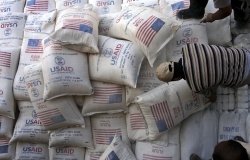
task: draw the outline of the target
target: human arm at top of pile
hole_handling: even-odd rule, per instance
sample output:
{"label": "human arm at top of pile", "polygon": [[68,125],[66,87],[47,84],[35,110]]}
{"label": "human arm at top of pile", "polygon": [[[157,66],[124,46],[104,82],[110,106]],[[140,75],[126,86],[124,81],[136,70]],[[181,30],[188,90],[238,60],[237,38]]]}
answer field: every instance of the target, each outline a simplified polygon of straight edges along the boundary
{"label": "human arm at top of pile", "polygon": [[227,6],[222,8],[220,8],[214,13],[208,13],[201,21],[201,23],[214,22],[216,20],[224,19],[225,18],[231,14],[232,10],[231,5]]}

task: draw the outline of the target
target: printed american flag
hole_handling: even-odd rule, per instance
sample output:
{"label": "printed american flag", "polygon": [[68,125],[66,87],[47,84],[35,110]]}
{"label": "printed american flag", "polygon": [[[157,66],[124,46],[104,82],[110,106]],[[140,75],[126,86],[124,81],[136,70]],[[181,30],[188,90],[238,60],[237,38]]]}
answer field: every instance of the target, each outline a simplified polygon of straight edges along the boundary
{"label": "printed american flag", "polygon": [[0,152],[1,154],[6,153],[8,153],[9,141],[8,139],[4,138],[0,138]]}
{"label": "printed american flag", "polygon": [[94,138],[96,142],[96,144],[109,145],[112,141],[115,135],[121,136],[122,134],[121,129],[93,129],[93,132]]}
{"label": "printed american flag", "polygon": [[37,113],[38,118],[39,118],[44,126],[48,126],[58,123],[64,122],[65,120],[65,119],[61,113],[59,109],[55,108],[56,109],[52,109],[44,111]]}
{"label": "printed american flag", "polygon": [[48,11],[48,1],[50,0],[27,0],[26,9],[28,11],[32,11],[30,12],[35,11]]}
{"label": "printed american flag", "polygon": [[175,17],[177,13],[180,9],[181,10],[189,8],[190,4],[190,1],[188,0],[181,0],[175,3],[171,4],[172,12],[173,10],[173,14]]}
{"label": "printed american flag", "polygon": [[160,132],[168,130],[168,128],[170,128],[174,126],[174,124],[169,107],[166,101],[163,101],[163,102],[150,106],[151,110],[151,111],[156,122],[157,127],[159,131]]}
{"label": "printed american flag", "polygon": [[90,153],[90,160],[99,160],[100,156],[103,154],[98,152],[97,152],[95,153]]}
{"label": "printed american flag", "polygon": [[130,125],[132,130],[142,129],[146,129],[146,126],[145,121],[141,113],[134,113],[129,115],[130,117]]}
{"label": "printed american flag", "polygon": [[119,159],[115,152],[113,151],[111,151],[105,159],[106,160],[119,160]]}
{"label": "printed american flag", "polygon": [[93,32],[93,26],[92,22],[87,20],[81,19],[65,19],[63,22],[63,27],[61,28],[65,29],[69,29],[76,30],[84,32],[91,33]]}
{"label": "printed american flag", "polygon": [[136,34],[136,38],[141,41],[144,45],[148,47],[157,33],[162,27],[165,23],[165,22],[158,18],[154,16],[150,16],[139,28]]}
{"label": "printed american flag", "polygon": [[41,39],[28,39],[28,43],[27,47],[25,51],[27,53],[33,53],[42,54],[43,52],[42,41]]}
{"label": "printed american flag", "polygon": [[11,65],[11,53],[5,52],[0,52],[0,66],[5,67],[10,67]]}
{"label": "printed american flag", "polygon": [[143,154],[143,160],[172,160],[172,157],[158,156],[146,154]]}
{"label": "printed american flag", "polygon": [[100,104],[104,104],[121,103],[122,101],[122,87],[118,86],[112,86],[108,87],[94,87],[93,102],[93,103]]}

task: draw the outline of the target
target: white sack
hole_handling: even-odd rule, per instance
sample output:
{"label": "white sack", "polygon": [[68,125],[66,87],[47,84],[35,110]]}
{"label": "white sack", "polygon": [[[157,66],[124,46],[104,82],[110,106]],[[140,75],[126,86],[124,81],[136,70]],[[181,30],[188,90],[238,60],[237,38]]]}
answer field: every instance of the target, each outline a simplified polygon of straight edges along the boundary
{"label": "white sack", "polygon": [[20,48],[11,48],[1,47],[0,52],[0,82],[1,80],[0,87],[0,115],[6,116],[14,119],[15,117],[15,104],[13,90],[12,91],[13,86],[13,82],[16,72],[18,64],[20,52]]}
{"label": "white sack", "polygon": [[49,160],[49,154],[48,145],[46,144],[38,144],[23,142],[17,142],[16,147],[16,151],[15,160]]}
{"label": "white sack", "polygon": [[98,45],[100,50],[100,54],[89,54],[89,64],[90,78],[93,80],[114,83],[122,85],[126,85],[130,86],[134,88],[136,87],[137,79],[140,69],[141,64],[144,56],[140,49],[138,48],[136,44],[129,41],[121,40],[116,39],[104,36],[99,36],[99,40]]}
{"label": "white sack", "polygon": [[196,114],[187,119],[183,124],[182,122],[181,133],[181,157],[184,159],[194,153],[198,155],[203,159],[210,159],[212,155],[214,148],[217,143],[218,137],[219,114],[214,110],[210,109],[212,108],[208,108],[203,111]]}
{"label": "white sack", "polygon": [[247,136],[245,140],[248,142],[250,142],[250,114],[248,113],[246,121],[246,132]]}
{"label": "white sack", "polygon": [[154,140],[157,136],[175,126],[188,117],[192,114],[199,111],[203,109],[210,104],[209,100],[202,95],[203,94],[198,94],[193,92],[188,85],[185,80],[179,80],[181,81],[172,82],[168,84],[164,84],[144,94],[137,96],[136,101],[139,104],[140,108],[148,126],[149,135],[149,139]]}
{"label": "white sack", "polygon": [[147,159],[154,160],[179,160],[180,158],[178,150],[179,151],[178,145],[171,144],[167,145],[162,145],[151,143],[150,143],[151,141],[148,142],[144,141],[137,141],[136,144],[136,148],[135,152],[137,160],[143,160]]}
{"label": "white sack", "polygon": [[52,11],[56,9],[55,2],[55,0],[26,0],[26,3],[24,9],[24,13],[29,14],[42,14]]}
{"label": "white sack", "polygon": [[89,0],[89,4],[92,4],[93,6],[94,11],[95,11],[99,14],[101,15],[104,14],[119,12],[121,10],[122,0]]}
{"label": "white sack", "polygon": [[85,127],[75,127],[65,128],[54,130],[50,132],[49,147],[69,147],[67,146],[74,147],[81,147],[94,148],[93,143],[93,141],[91,129],[90,118],[88,117],[86,117],[84,118],[85,122]]}
{"label": "white sack", "polygon": [[84,160],[85,150],[85,148],[71,147],[56,147],[52,148],[49,148],[49,154],[50,160]]}
{"label": "white sack", "polygon": [[141,5],[148,7],[154,8],[159,5],[158,0],[123,0],[123,4],[126,5],[130,4]]}
{"label": "white sack", "polygon": [[168,61],[179,61],[180,58],[182,58],[182,47],[187,44],[198,43],[204,44],[208,44],[208,40],[207,36],[206,25],[205,23],[200,23],[200,20],[192,19],[188,19],[190,20],[184,20],[181,25],[179,29],[177,31],[173,39],[165,46],[166,48],[166,57]]}
{"label": "white sack", "polygon": [[132,103],[134,103],[135,97],[139,95],[147,92],[157,87],[162,84],[164,84],[164,82],[160,81],[157,77],[155,73],[155,69],[150,66],[147,60],[148,59],[144,59],[141,66],[139,74],[137,83],[136,88],[131,88],[133,87],[126,86],[126,102],[127,106]]}
{"label": "white sack", "polygon": [[8,12],[23,12],[24,6],[26,1],[24,0],[1,0],[0,3],[0,11],[1,13]]}
{"label": "white sack", "polygon": [[188,159],[192,153],[194,153],[200,156],[202,148],[201,129],[201,122],[203,114],[202,111],[201,111],[192,115],[184,121],[181,124],[180,138],[181,154],[181,158],[179,159]]}
{"label": "white sack", "polygon": [[20,112],[16,123],[15,126],[12,138],[11,137],[10,143],[20,141],[32,143],[36,142],[37,143],[48,143],[49,141],[49,135],[42,124],[41,120],[37,117],[37,113],[35,112],[34,108],[31,103],[32,102],[24,101],[18,101],[18,107]]}
{"label": "white sack", "polygon": [[118,85],[116,84],[101,82],[93,81],[92,84],[94,92],[94,94],[89,96],[85,96],[82,111],[83,116],[88,116],[99,113],[115,113],[127,111],[127,108],[125,100],[125,86]]}
{"label": "white sack", "polygon": [[[217,20],[212,23],[206,23],[207,27],[207,32],[208,40],[209,44],[213,45],[228,46],[233,44],[231,42],[232,38],[230,26],[230,16],[229,16],[225,18],[220,20]],[[205,14],[208,13],[213,13],[217,11],[219,9],[214,8],[214,5],[213,0],[209,0],[207,6],[206,4]]]}
{"label": "white sack", "polygon": [[163,134],[158,138],[154,141],[136,141],[135,155],[138,160],[150,159],[169,160],[180,160],[180,145],[179,138],[180,126],[178,126],[171,129],[166,133]]}
{"label": "white sack", "polygon": [[136,160],[135,156],[128,145],[122,141],[120,137],[116,135],[113,139],[111,143],[108,147],[104,152],[100,158],[99,160],[105,160],[109,159],[120,160]]}
{"label": "white sack", "polygon": [[10,118],[4,116],[0,116],[0,138],[5,138],[10,139],[12,136],[14,125],[14,120]]}
{"label": "white sack", "polygon": [[64,45],[66,45],[68,48],[82,52],[89,53],[98,53],[99,51],[97,46],[98,40],[98,27],[99,19],[96,13],[90,9],[86,8],[69,8],[64,10],[58,11],[57,17],[56,21],[55,32],[50,35],[50,38],[54,40],[59,41]]}
{"label": "white sack", "polygon": [[14,159],[15,155],[15,144],[9,144],[9,139],[4,138],[0,138],[0,159],[3,160],[10,160]]}
{"label": "white sack", "polygon": [[166,15],[171,15],[176,16],[176,15],[179,10],[188,9],[190,5],[190,1],[188,0],[159,0],[160,10],[160,12]]}
{"label": "white sack", "polygon": [[55,27],[56,11],[53,11],[48,13],[42,14],[29,14],[27,17],[27,19],[25,25],[24,32],[38,33],[42,33],[49,34],[53,32]]}
{"label": "white sack", "polygon": [[138,44],[141,49],[147,58],[152,67],[154,62],[158,56],[158,52],[172,39],[180,23],[172,16],[164,15],[157,11],[148,7],[140,7],[131,5],[123,9],[113,22],[111,27],[109,31],[109,35],[113,37],[126,39]]}
{"label": "white sack", "polygon": [[248,85],[244,85],[246,86],[243,86],[239,88],[237,88],[236,93],[236,105],[237,109],[247,109],[249,108],[249,104],[247,103],[249,103],[248,92],[249,88]]}
{"label": "white sack", "polygon": [[246,34],[241,34],[234,38],[233,42],[233,46],[236,47],[241,48],[245,48],[250,49],[250,33]]}
{"label": "white sack", "polygon": [[0,25],[1,23],[0,30],[0,45],[1,47],[12,46],[16,47],[21,45],[22,43],[23,35],[23,31],[25,24],[26,19],[26,15],[23,13],[12,12],[10,13],[4,13],[0,14]]}
{"label": "white sack", "polygon": [[208,108],[203,111],[203,114],[201,122],[201,129],[200,127],[201,134],[201,138],[200,142],[201,146],[201,153],[200,155],[202,159],[210,159],[216,145],[218,141],[218,136],[219,118],[219,114],[216,110],[209,108]]}
{"label": "white sack", "polygon": [[112,14],[108,14],[100,15],[99,18],[99,23],[98,27],[99,35],[105,35],[107,36],[110,29],[111,25],[113,21],[119,13],[110,13]]}
{"label": "white sack", "polygon": [[217,105],[216,110],[221,111],[230,111],[234,110],[237,106],[237,102],[236,89],[232,88],[224,87],[220,87],[220,85],[217,89],[217,98],[216,103]]}
{"label": "white sack", "polygon": [[130,143],[127,134],[126,124],[125,115],[121,113],[116,113],[118,114],[101,114],[95,115],[91,117],[91,124],[94,142],[95,146],[95,150],[99,152],[104,152],[113,139],[115,135],[116,134],[121,137],[122,140],[129,145],[130,145]]}
{"label": "white sack", "polygon": [[29,93],[30,98],[35,110],[36,110],[37,115],[44,126],[47,130],[52,129],[57,129],[59,128],[72,126],[79,125],[83,125],[84,127],[84,120],[81,114],[74,101],[73,97],[67,96],[53,99],[53,100],[48,101],[44,101],[43,97],[44,87],[41,64],[36,64],[32,65],[26,66],[25,71],[25,76],[27,89]]}
{"label": "white sack", "polygon": [[61,10],[66,9],[72,7],[77,7],[81,8],[84,7],[88,0],[55,0],[56,4],[56,8],[57,10]]}
{"label": "white sack", "polygon": [[46,37],[48,35],[44,34],[36,33],[26,34],[27,37],[24,37],[22,45],[21,50],[20,58],[18,68],[15,77],[13,85],[13,89],[14,95],[16,100],[29,100],[29,96],[27,90],[25,86],[24,71],[24,67],[30,64],[38,63],[41,61],[43,52],[42,41],[42,39]]}
{"label": "white sack", "polygon": [[86,149],[85,155],[85,159],[83,160],[99,160],[99,159],[103,152],[97,152],[94,150],[90,149]]}
{"label": "white sack", "polygon": [[246,121],[248,113],[247,110],[235,110],[237,111],[227,112],[227,111],[220,113],[219,124],[218,138],[218,142],[224,141],[232,139],[236,136],[240,136],[244,139],[246,139]]}
{"label": "white sack", "polygon": [[130,140],[139,140],[139,141],[148,139],[147,132],[147,126],[144,118],[141,112],[140,108],[138,104],[132,104],[127,108],[129,108],[128,113],[126,115],[126,120],[128,136]]}
{"label": "white sack", "polygon": [[44,92],[44,99],[47,100],[62,96],[69,95],[88,95],[92,94],[92,89],[89,78],[88,67],[88,62],[87,55],[83,53],[65,48],[65,47],[60,45],[60,43],[54,42],[48,38],[43,41],[44,52],[42,62],[42,67],[45,87]]}

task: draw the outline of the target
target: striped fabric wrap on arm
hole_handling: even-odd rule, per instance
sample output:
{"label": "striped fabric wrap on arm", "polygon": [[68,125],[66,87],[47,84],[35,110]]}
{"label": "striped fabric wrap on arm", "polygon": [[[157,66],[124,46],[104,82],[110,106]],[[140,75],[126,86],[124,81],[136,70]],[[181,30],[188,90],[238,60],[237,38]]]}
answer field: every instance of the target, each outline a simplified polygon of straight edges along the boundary
{"label": "striped fabric wrap on arm", "polygon": [[185,77],[190,87],[193,91],[198,92],[220,85],[230,87],[236,87],[240,85],[244,79],[245,75],[245,70],[247,54],[244,49],[231,48],[227,48],[219,46],[202,44],[187,44],[182,48],[183,60],[183,65],[184,69]]}

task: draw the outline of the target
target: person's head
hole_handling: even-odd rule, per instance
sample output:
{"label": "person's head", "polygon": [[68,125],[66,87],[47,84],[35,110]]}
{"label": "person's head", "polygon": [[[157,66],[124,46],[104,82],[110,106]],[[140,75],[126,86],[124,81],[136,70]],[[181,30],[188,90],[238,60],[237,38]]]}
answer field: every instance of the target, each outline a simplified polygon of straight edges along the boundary
{"label": "person's head", "polygon": [[248,157],[248,155],[246,149],[239,143],[233,140],[229,140],[227,141],[223,141],[217,144],[214,149],[213,156],[213,160],[249,160]]}
{"label": "person's head", "polygon": [[166,82],[169,82],[173,80],[174,74],[174,62],[170,62],[172,61],[168,62],[165,62],[160,64],[156,69],[156,74],[159,80]]}

